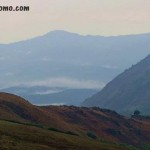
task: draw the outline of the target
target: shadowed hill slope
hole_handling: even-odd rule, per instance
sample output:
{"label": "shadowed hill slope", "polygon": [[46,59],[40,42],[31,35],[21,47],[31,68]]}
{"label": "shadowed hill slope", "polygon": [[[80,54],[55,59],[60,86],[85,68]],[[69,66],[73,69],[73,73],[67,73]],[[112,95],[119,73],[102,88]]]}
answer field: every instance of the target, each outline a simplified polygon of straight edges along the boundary
{"label": "shadowed hill slope", "polygon": [[150,55],[137,64],[126,70],[105,86],[100,92],[89,98],[84,101],[82,105],[90,107],[94,106],[98,106],[100,107],[114,110],[120,113],[129,114],[133,114],[133,112],[137,109],[141,111],[142,115],[150,115]]}

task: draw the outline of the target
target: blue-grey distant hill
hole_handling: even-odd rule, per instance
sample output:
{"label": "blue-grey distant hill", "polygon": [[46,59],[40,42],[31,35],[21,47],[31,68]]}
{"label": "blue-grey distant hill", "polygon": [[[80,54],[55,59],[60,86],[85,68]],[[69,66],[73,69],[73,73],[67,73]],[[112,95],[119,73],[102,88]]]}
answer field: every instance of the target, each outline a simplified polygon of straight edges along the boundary
{"label": "blue-grey distant hill", "polygon": [[[76,104],[82,101],[89,96],[93,94],[93,90],[101,89],[102,87],[125,69],[132,65],[136,63],[141,59],[148,55],[150,48],[150,33],[145,34],[107,37],[101,36],[89,36],[91,35],[83,36],[78,34],[61,31],[53,31],[41,36],[27,40],[9,44],[0,44],[0,88],[2,89],[16,86],[18,91],[23,90],[24,86],[29,88],[24,90],[27,92],[24,95],[30,100],[37,100],[36,102],[40,103],[39,100],[43,103],[50,103],[55,101],[55,103]],[[56,86],[62,93],[46,93],[47,89],[44,87],[51,87],[55,89]],[[40,91],[43,94],[37,95],[40,93],[33,94],[29,94],[32,90],[36,90],[32,87],[41,87]],[[79,89],[81,90],[69,91],[64,91],[64,89]],[[63,87],[63,92],[59,89]],[[59,99],[60,95],[62,99]],[[86,95],[85,92],[85,88],[86,90]],[[80,94],[81,100],[79,97]]]}
{"label": "blue-grey distant hill", "polygon": [[[59,79],[59,82],[65,78],[70,80],[69,86],[74,86],[71,88],[76,88],[76,81],[95,81],[101,83],[106,83],[112,79],[126,68],[135,63],[146,56],[149,52],[150,48],[150,33],[145,34],[107,37],[101,36],[89,36],[91,35],[83,36],[78,34],[61,31],[53,31],[41,36],[28,40],[15,43],[7,44],[0,44],[0,87],[6,87],[19,85],[29,83],[35,87],[38,80],[40,82],[36,85],[41,85],[44,83],[40,81],[45,81],[44,84],[50,78]],[[79,84],[77,88],[82,88]],[[97,87],[91,86],[92,89]],[[68,86],[62,81],[65,84],[62,86]],[[55,86],[53,85],[47,85],[50,86]],[[31,82],[36,81],[33,83]]]}
{"label": "blue-grey distant hill", "polygon": [[150,115],[150,55],[144,59],[140,62],[128,69],[118,76],[113,80],[106,85],[100,92],[85,100],[82,105],[90,107],[94,106],[98,106],[103,108],[107,108],[118,111],[119,113],[128,114],[133,114],[134,110],[138,110],[140,111],[142,115]]}
{"label": "blue-grey distant hill", "polygon": [[32,103],[32,104],[41,105],[74,105],[79,106],[84,100],[85,99],[94,94],[98,92],[98,90],[92,89],[70,89],[55,87],[36,86],[30,87],[20,87],[15,86],[17,87],[12,87],[4,89],[1,89],[0,92],[4,92],[11,93],[21,96]]}

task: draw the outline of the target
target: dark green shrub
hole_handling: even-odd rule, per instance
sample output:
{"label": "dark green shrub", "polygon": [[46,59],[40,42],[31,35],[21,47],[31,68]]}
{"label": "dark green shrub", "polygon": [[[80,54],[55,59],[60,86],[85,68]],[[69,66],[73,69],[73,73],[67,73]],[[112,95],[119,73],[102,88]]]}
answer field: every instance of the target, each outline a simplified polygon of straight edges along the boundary
{"label": "dark green shrub", "polygon": [[78,134],[71,131],[65,131],[67,132],[63,131],[62,131],[58,129],[51,127],[53,128],[48,128],[48,130],[57,132],[71,135],[80,136]]}
{"label": "dark green shrub", "polygon": [[87,136],[93,139],[97,139],[97,135],[96,137],[95,133],[91,132],[87,132]]}
{"label": "dark green shrub", "polygon": [[48,128],[48,130],[57,132],[64,133],[64,132],[58,129],[51,127],[53,128]]}
{"label": "dark green shrub", "polygon": [[64,133],[71,135],[80,136],[78,134],[71,131],[68,131]]}

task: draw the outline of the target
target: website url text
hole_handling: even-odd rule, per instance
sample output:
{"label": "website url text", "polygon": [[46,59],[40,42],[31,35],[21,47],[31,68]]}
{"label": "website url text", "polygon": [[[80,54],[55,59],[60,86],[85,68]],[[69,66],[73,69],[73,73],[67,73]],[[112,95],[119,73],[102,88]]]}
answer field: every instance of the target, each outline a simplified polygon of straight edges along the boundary
{"label": "website url text", "polygon": [[15,6],[17,7],[9,6],[0,6],[0,11],[30,11],[30,7],[28,6]]}

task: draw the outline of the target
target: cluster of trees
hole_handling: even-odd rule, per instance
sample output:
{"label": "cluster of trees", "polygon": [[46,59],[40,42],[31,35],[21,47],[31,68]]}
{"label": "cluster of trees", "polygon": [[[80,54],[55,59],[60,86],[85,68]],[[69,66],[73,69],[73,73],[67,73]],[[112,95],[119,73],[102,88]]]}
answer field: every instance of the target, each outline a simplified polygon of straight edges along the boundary
{"label": "cluster of trees", "polygon": [[135,110],[134,113],[134,115],[138,116],[142,113],[138,110]]}

